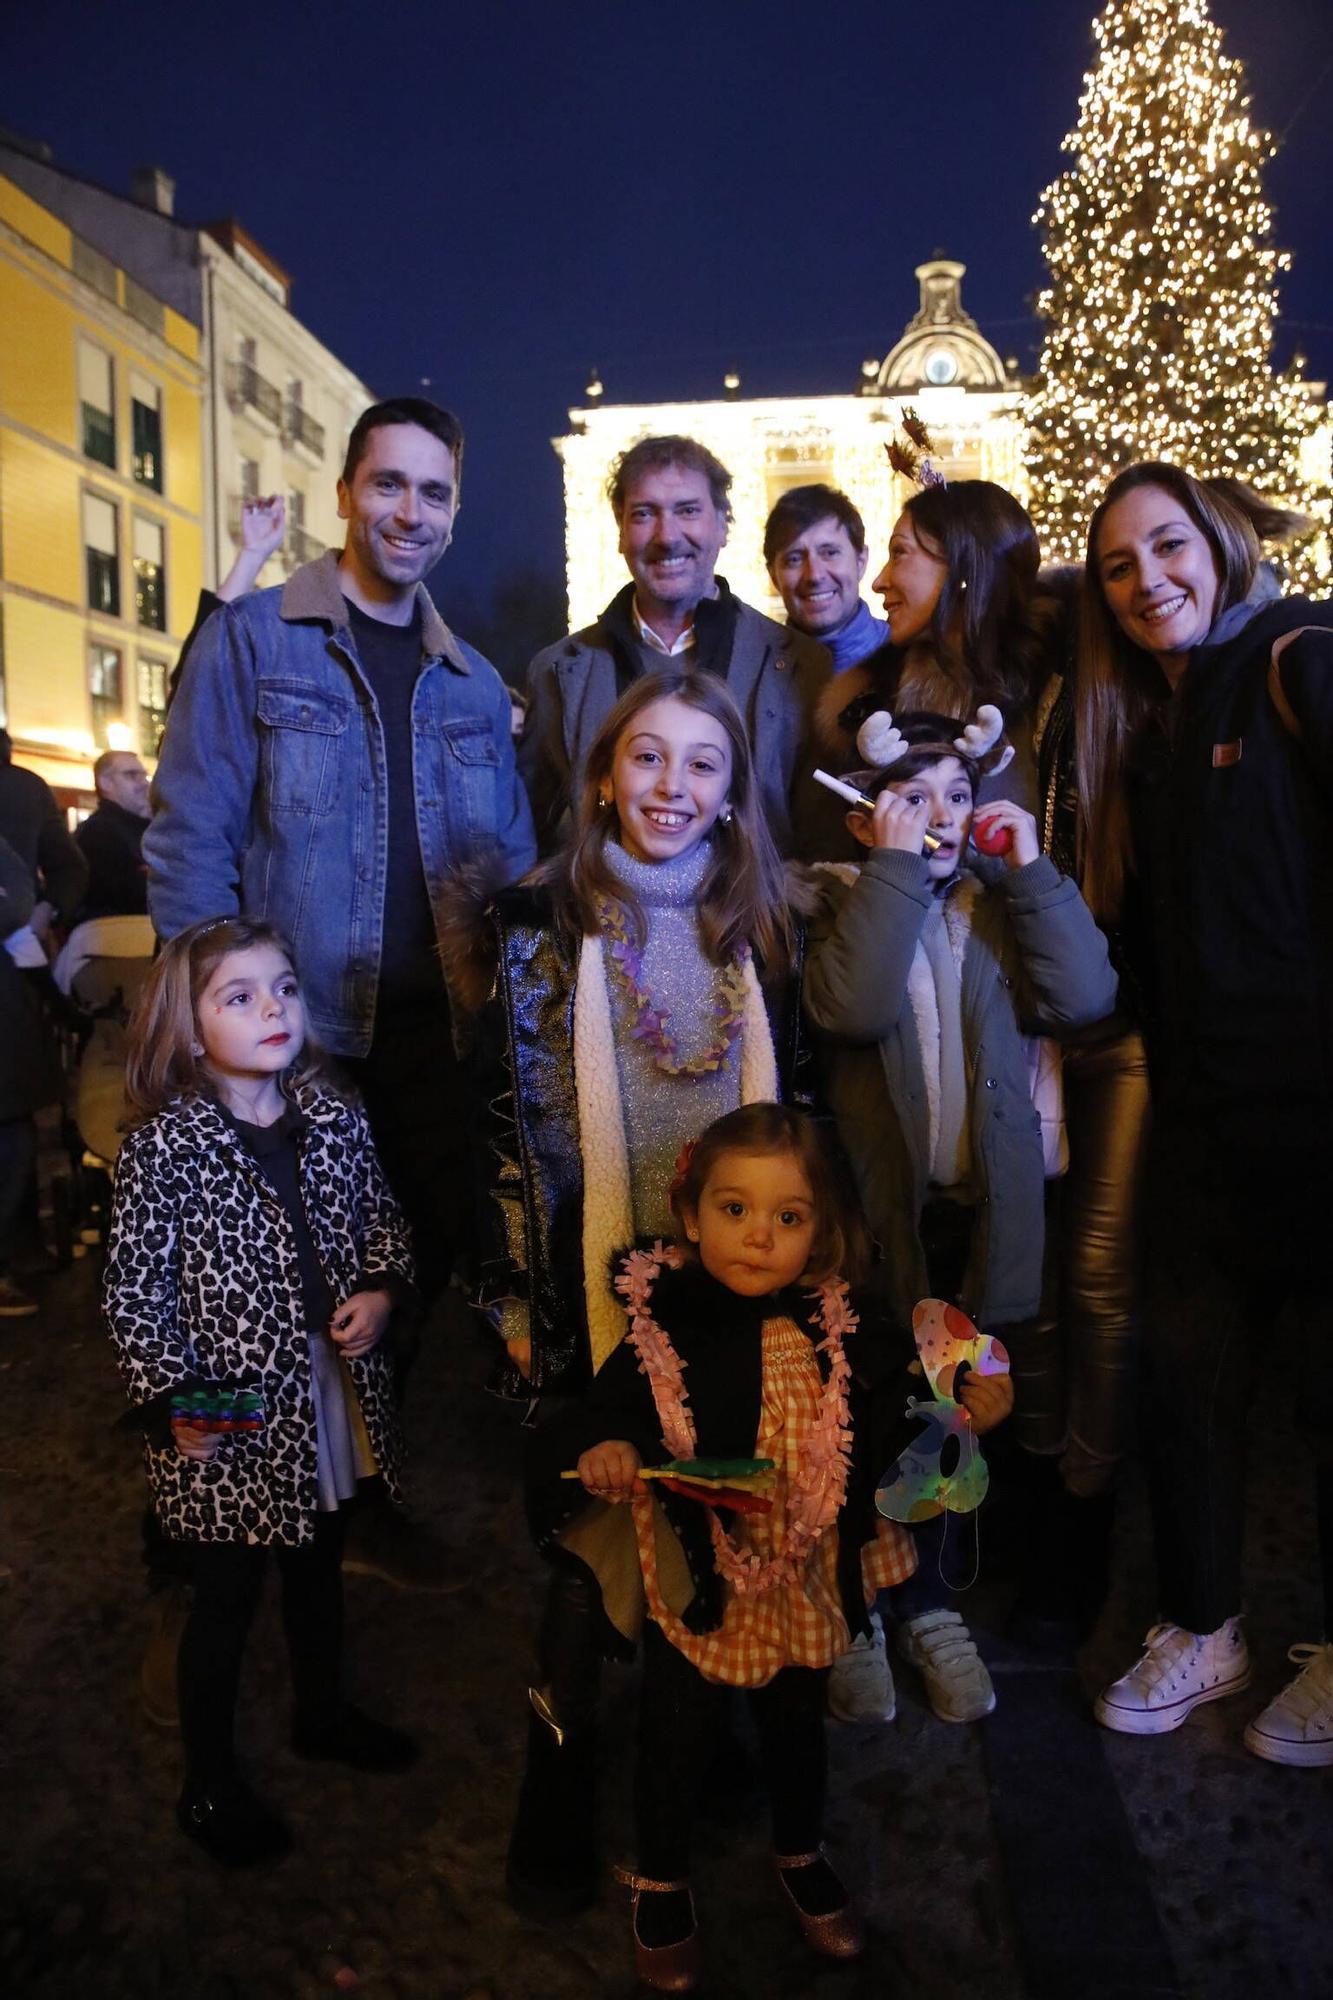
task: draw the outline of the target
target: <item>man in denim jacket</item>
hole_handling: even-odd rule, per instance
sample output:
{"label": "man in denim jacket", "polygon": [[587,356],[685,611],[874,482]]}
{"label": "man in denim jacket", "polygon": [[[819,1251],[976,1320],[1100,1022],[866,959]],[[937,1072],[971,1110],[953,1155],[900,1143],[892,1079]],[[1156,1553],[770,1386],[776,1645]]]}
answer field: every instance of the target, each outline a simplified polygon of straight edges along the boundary
{"label": "man in denim jacket", "polygon": [[511,747],[509,698],[493,667],[446,628],[421,582],[447,548],[457,506],[463,432],[453,415],[420,398],[374,404],[353,427],[338,491],[347,545],[295,570],[285,585],[250,594],[217,610],[197,637],[171,713],[153,789],[155,815],[144,839],[151,917],[164,938],[198,920],[238,910],[276,922],[293,944],[313,1036],[352,1072],[364,1095],[381,1156],[411,1223],[425,1294],[446,1282],[467,1193],[462,1111],[434,914],[449,872],[474,859],[512,880],[536,858],[531,818]]}

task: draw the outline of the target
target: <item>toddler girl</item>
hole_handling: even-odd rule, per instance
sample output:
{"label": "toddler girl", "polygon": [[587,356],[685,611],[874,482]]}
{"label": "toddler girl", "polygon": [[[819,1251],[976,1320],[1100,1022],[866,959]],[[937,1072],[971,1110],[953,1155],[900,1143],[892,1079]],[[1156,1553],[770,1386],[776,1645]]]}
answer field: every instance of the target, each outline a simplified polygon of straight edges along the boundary
{"label": "toddler girl", "polygon": [[243,1782],[234,1759],[233,1724],[242,1657],[270,1548],[278,1561],[293,1688],[292,1746],[299,1756],[342,1762],[362,1771],[403,1770],[415,1759],[412,1740],[345,1703],[342,1693],[341,1504],[355,1495],[357,1479],[380,1474],[395,1493],[400,1445],[382,1336],[395,1303],[411,1290],[411,1267],[402,1220],[385,1183],[363,1115],[318,1080],[288,946],[270,925],[231,916],[194,925],[161,949],[132,1016],[127,1085],[133,1123],[118,1156],[104,1286],[104,1313],[131,1399],[143,1418],[148,1476],[159,1521],[167,1537],[192,1544],[193,1599],[177,1667],[186,1776],[176,1813],[183,1832],[228,1865],[271,1858],[291,1844],[285,1825]]}
{"label": "toddler girl", "polygon": [[[580,1407],[542,1433],[532,1457],[532,1503],[549,1547],[567,1562],[572,1541],[591,1562],[586,1497],[604,1506],[629,1500],[645,1614],[641,1722],[635,1788],[634,1939],[638,1977],[660,1990],[688,1991],[698,1974],[699,1952],[688,1880],[691,1831],[711,1738],[730,1687],[748,1690],[769,1786],[777,1879],[807,1943],[828,1957],[854,1957],[864,1942],[857,1913],[821,1849],[826,1772],[823,1712],[829,1667],[866,1620],[867,1593],[907,1577],[914,1563],[909,1536],[874,1513],[873,1488],[902,1443],[891,1434],[908,1392],[903,1349],[880,1328],[863,1338],[838,1271],[856,1262],[857,1235],[816,1126],[802,1111],[756,1103],[714,1122],[694,1147],[671,1199],[689,1249],[631,1253],[618,1282],[630,1329]],[[731,1513],[642,1480],[641,1468],[700,1456],[772,1460],[772,1511]],[[980,1430],[1008,1412],[1008,1382],[974,1380],[961,1392]],[[604,1533],[597,1567],[607,1612],[624,1629],[624,1566]],[[856,1457],[856,1434],[887,1412],[874,1446]],[[556,1475],[576,1460],[582,1492]]]}

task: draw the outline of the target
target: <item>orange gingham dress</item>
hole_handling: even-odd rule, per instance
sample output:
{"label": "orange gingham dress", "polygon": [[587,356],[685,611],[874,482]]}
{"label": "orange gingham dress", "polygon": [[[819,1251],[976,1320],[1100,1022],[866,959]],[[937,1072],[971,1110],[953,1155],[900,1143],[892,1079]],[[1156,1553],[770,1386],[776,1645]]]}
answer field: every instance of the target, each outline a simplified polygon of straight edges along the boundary
{"label": "orange gingham dress", "polygon": [[[670,1642],[709,1681],[746,1688],[767,1685],[784,1666],[828,1667],[849,1647],[850,1637],[837,1580],[837,1527],[829,1528],[812,1548],[800,1583],[780,1582],[761,1594],[738,1595],[728,1587],[721,1627],[704,1635],[691,1632],[665,1603],[659,1583],[654,1530],[655,1502],[650,1494],[633,1500],[632,1507],[648,1612]],[[796,1474],[800,1449],[816,1422],[823,1383],[811,1340],[790,1318],[770,1318],[763,1324],[761,1411],[755,1455],[775,1460],[772,1512],[733,1516],[732,1538],[765,1561],[779,1549],[786,1533],[788,1489]],[[912,1538],[899,1524],[880,1518],[876,1537],[862,1551],[862,1568],[868,1603],[879,1589],[906,1580],[917,1567]]]}

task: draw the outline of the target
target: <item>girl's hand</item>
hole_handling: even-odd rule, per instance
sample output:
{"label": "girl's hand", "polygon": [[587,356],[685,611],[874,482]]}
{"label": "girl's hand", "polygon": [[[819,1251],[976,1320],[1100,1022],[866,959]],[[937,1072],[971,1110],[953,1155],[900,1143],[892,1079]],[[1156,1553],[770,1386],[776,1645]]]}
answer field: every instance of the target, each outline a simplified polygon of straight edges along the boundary
{"label": "girl's hand", "polygon": [[974,816],[974,836],[984,830],[987,836],[1002,827],[1009,831],[1010,841],[1004,857],[1006,865],[1011,871],[1039,859],[1041,849],[1035,821],[1032,815],[1007,800],[994,800],[981,807]]}
{"label": "girl's hand", "polygon": [[192,1461],[204,1463],[212,1460],[220,1446],[221,1436],[218,1432],[209,1432],[195,1425],[179,1420],[171,1420],[171,1432],[178,1452]]}
{"label": "girl's hand", "polygon": [[359,1356],[375,1346],[387,1326],[392,1310],[392,1298],[384,1290],[371,1290],[351,1295],[335,1312],[329,1329],[332,1342],[348,1357]]}
{"label": "girl's hand", "polygon": [[958,1392],[958,1399],[966,1410],[975,1432],[983,1434],[995,1428],[1011,1414],[1014,1404],[1013,1384],[1009,1376],[983,1376],[969,1370]]}
{"label": "girl's hand", "polygon": [[614,1503],[627,1500],[634,1494],[647,1492],[645,1484],[638,1476],[641,1463],[640,1455],[629,1442],[621,1440],[609,1440],[581,1454],[577,1467],[579,1478],[590,1495]]}
{"label": "girl's hand", "polygon": [[929,826],[930,806],[928,801],[910,802],[889,789],[884,789],[878,796],[873,814],[869,820],[871,847],[878,850],[887,849],[922,854],[924,836]]}

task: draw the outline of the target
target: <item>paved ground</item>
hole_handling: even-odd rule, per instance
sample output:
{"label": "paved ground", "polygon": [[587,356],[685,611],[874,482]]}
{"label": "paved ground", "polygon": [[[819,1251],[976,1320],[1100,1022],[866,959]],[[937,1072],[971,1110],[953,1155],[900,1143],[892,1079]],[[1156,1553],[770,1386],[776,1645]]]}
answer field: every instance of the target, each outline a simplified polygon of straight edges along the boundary
{"label": "paved ground", "polygon": [[[375,1711],[412,1724],[426,1745],[421,1767],[403,1779],[372,1781],[297,1764],[285,1750],[282,1648],[271,1604],[253,1645],[240,1726],[253,1774],[298,1830],[298,1853],[264,1875],[226,1877],[174,1831],[178,1744],[141,1719],[136,1682],[146,1614],[136,1546],[143,1486],[134,1443],[110,1427],[122,1406],[109,1352],[94,1322],[91,1259],[45,1284],[41,1319],[0,1323],[0,1475],[3,1479],[3,1818],[0,1822],[0,1993],[15,2000],[297,2000],[353,1991],[365,2000],[590,2000],[633,1993],[623,1903],[612,1888],[596,1911],[558,1931],[526,1925],[509,1910],[498,1886],[522,1732],[524,1667],[538,1580],[515,1505],[517,1445],[508,1417],[478,1391],[482,1349],[456,1316],[436,1331],[413,1387],[418,1507],[475,1559],[476,1584],[458,1598],[408,1599],[360,1578],[348,1583],[355,1689]],[[1250,1560],[1255,1692],[1198,1713],[1177,1736],[1154,1742],[1111,1737],[1087,1720],[1087,1692],[1131,1656],[1152,1608],[1142,1504],[1131,1485],[1112,1605],[1076,1672],[989,1639],[1001,1703],[991,1723],[961,1730],[936,1723],[904,1668],[897,1723],[881,1732],[834,1727],[834,1844],[872,1912],[873,1948],[856,1970],[822,1969],[791,1936],[766,1869],[754,1804],[740,1801],[705,1834],[697,1872],[712,1995],[731,2000],[867,1995],[933,2000],[1326,1999],[1332,1992],[1333,1775],[1266,1768],[1241,1750],[1242,1722],[1283,1677],[1285,1644],[1317,1635],[1302,1463],[1267,1430]],[[608,1807],[612,1852],[623,1853],[631,1677],[617,1673],[611,1685]],[[978,1634],[999,1629],[1003,1604],[993,1591],[972,1597]]]}

